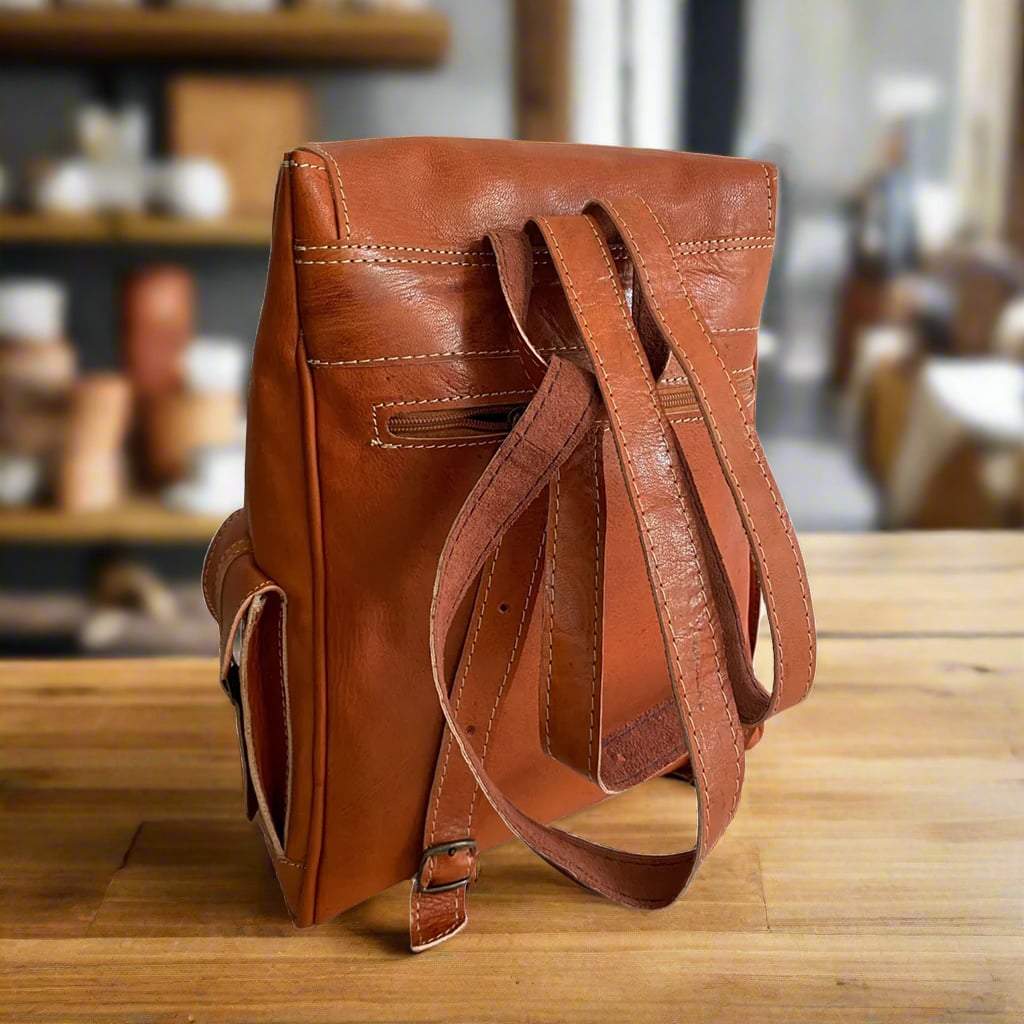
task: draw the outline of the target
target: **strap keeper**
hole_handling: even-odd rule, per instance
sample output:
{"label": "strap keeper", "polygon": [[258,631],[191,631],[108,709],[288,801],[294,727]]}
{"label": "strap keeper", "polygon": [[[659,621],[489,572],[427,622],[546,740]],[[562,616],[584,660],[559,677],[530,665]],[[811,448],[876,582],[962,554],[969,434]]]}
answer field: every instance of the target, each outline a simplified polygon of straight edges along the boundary
{"label": "strap keeper", "polygon": [[429,885],[424,883],[423,879],[426,868],[431,858],[444,855],[453,856],[461,850],[476,852],[477,848],[476,840],[471,839],[462,839],[433,845],[424,850],[418,869],[413,881],[415,891],[426,894],[436,894],[468,887],[474,879],[474,873],[468,874],[464,877],[451,882]]}

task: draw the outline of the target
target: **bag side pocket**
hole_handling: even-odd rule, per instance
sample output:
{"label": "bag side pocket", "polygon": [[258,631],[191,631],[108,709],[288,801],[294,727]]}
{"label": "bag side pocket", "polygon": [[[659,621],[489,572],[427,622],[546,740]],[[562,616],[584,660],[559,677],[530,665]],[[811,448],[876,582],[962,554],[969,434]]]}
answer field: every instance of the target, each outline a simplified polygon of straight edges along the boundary
{"label": "bag side pocket", "polygon": [[282,857],[288,831],[291,755],[291,731],[286,669],[285,598],[279,590],[268,590],[256,595],[250,605],[243,625],[240,658],[240,681],[245,741],[249,774],[260,813],[276,855]]}
{"label": "bag side pocket", "polygon": [[235,710],[239,737],[246,813],[250,819],[258,815],[273,856],[286,862],[291,786],[292,742],[287,667],[287,598],[282,588],[261,571],[254,559],[245,510],[238,511],[225,521],[210,545],[202,575],[206,601],[220,628],[220,675],[223,686]]}

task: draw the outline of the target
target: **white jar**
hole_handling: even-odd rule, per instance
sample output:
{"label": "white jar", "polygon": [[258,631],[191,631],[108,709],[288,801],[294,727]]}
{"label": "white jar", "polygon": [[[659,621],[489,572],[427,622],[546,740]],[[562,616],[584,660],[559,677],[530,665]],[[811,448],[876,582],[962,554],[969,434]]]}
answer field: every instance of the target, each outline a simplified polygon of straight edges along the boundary
{"label": "white jar", "polygon": [[67,300],[66,287],[60,282],[48,279],[13,278],[0,280],[0,342],[45,343],[63,338],[65,331],[65,316]]}

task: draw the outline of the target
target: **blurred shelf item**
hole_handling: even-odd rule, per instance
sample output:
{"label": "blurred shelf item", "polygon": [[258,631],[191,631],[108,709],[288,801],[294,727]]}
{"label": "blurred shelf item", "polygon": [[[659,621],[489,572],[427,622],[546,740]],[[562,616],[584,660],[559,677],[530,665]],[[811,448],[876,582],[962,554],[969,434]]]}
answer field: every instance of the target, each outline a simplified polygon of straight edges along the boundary
{"label": "blurred shelf item", "polygon": [[0,243],[113,244],[211,246],[268,246],[270,238],[270,217],[250,217],[234,216],[221,220],[204,221],[149,214],[78,215],[0,214]]}
{"label": "blurred shelf item", "polygon": [[434,12],[387,12],[335,11],[308,6],[265,13],[238,13],[182,9],[62,8],[44,12],[26,11],[0,12],[0,54],[11,59],[31,61],[46,58],[132,61],[162,59],[296,60],[366,64],[379,63],[429,66],[439,63],[447,51],[449,35],[447,19]]}
{"label": "blurred shelf item", "polygon": [[71,513],[52,508],[0,509],[0,542],[77,543],[130,542],[143,543],[207,543],[221,523],[221,517],[190,514],[170,509],[151,499],[133,499],[118,508],[97,512]]}

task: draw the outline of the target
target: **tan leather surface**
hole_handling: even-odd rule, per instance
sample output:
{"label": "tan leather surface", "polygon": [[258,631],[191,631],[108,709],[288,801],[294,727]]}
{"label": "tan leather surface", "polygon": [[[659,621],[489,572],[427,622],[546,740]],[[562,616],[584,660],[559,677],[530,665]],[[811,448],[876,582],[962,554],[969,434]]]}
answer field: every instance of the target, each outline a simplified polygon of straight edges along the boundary
{"label": "tan leather surface", "polygon": [[[769,165],[687,154],[470,140],[406,139],[327,144],[292,152],[282,167],[267,292],[256,343],[250,396],[246,507],[252,564],[287,597],[285,632],[291,747],[282,885],[297,924],[321,921],[417,871],[435,805],[443,808],[432,830],[471,828],[480,851],[508,838],[508,828],[483,797],[445,734],[431,675],[428,626],[437,561],[460,508],[498,450],[502,438],[456,435],[404,444],[387,429],[391,413],[530,402],[539,372],[523,362],[510,306],[525,306],[523,332],[545,361],[555,352],[586,366],[590,361],[551,254],[536,241],[525,299],[503,295],[489,234],[519,231],[530,217],[579,215],[594,196],[643,196],[667,232],[671,269],[699,309],[728,375],[750,370],[774,233],[775,176]],[[458,716],[487,747],[485,768],[523,811],[542,823],[602,798],[601,788],[546,753],[542,744],[542,675],[552,640],[543,615],[530,613],[553,569],[557,580],[582,560],[593,536],[562,536],[562,552],[582,552],[560,563],[540,541],[553,512],[545,495],[534,521],[516,527],[524,541],[504,546],[450,617],[449,679],[481,677]],[[620,746],[623,763],[636,764],[628,726],[649,711],[664,750],[687,759],[677,717],[665,712],[673,692],[644,556],[611,430],[599,429],[606,493],[600,654],[603,682],[596,705],[605,739]],[[731,585],[735,633],[745,638],[757,611],[751,602],[750,549],[732,492],[699,412],[669,417]],[[582,604],[587,587],[566,581],[550,604],[567,664],[575,666],[588,649],[584,676],[592,674],[594,603]],[[655,304],[667,305],[659,282],[644,282],[627,239],[613,239],[609,256],[631,302],[635,283],[648,302],[631,310],[645,344],[664,344]],[[427,868],[448,882],[475,870],[475,853],[462,851]],[[461,923],[465,891],[445,896],[436,920]],[[210,598],[223,630],[246,591]],[[660,377],[668,385],[688,378],[675,353]],[[560,743],[581,742],[569,725]],[[587,757],[597,750],[587,722]],[[586,567],[593,596],[594,559]],[[558,705],[570,715],[578,700]]]}

